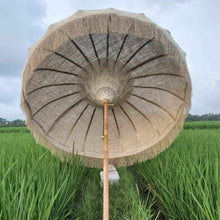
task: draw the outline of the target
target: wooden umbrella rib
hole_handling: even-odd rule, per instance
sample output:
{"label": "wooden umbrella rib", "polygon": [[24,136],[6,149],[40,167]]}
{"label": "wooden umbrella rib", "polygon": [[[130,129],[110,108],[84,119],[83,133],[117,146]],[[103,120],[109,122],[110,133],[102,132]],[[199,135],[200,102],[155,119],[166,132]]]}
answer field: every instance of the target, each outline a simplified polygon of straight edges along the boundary
{"label": "wooden umbrella rib", "polygon": [[179,113],[182,108],[182,106],[183,108],[185,103],[184,102],[182,103],[181,104],[178,109],[176,115],[177,118],[179,114]]}
{"label": "wooden umbrella rib", "polygon": [[132,95],[143,100],[152,104],[163,110],[165,112],[175,121],[176,119],[169,111],[160,105],[150,100],[138,95],[131,93],[131,95]]}
{"label": "wooden umbrella rib", "polygon": [[178,95],[177,94],[165,89],[157,87],[143,86],[133,86],[131,87],[138,88],[151,89],[160,90],[168,93],[171,94],[176,97],[183,101],[184,101],[184,98],[183,98]]}
{"label": "wooden umbrella rib", "polygon": [[137,130],[135,125],[131,118],[122,106],[120,104],[120,107],[124,114],[126,115],[130,122],[136,134],[138,140],[139,140],[138,133],[137,135]]}
{"label": "wooden umbrella rib", "polygon": [[153,39],[150,39],[147,41],[136,50],[125,63],[122,67],[122,69],[133,59],[138,52],[151,42],[152,42]]}
{"label": "wooden umbrella rib", "polygon": [[128,80],[130,81],[131,80],[135,80],[136,79],[149,77],[154,76],[171,76],[183,78],[184,77],[178,74],[170,73],[154,73],[153,74],[149,74],[133,77],[132,77]]}
{"label": "wooden umbrella rib", "polygon": [[35,120],[32,116],[32,111],[30,106],[27,100],[25,98],[24,101],[28,108],[30,113],[31,118],[43,131],[45,134],[45,130],[41,124]]}
{"label": "wooden umbrella rib", "polygon": [[74,61],[61,54],[57,52],[54,52],[54,54],[66,60],[75,65],[81,69],[83,69],[83,67],[82,66],[78,64]]}
{"label": "wooden umbrella rib", "polygon": [[108,64],[109,50],[109,33],[107,34],[106,45],[106,63]]}
{"label": "wooden umbrella rib", "polygon": [[130,105],[132,107],[146,119],[151,125],[158,135],[159,137],[160,135],[159,129],[153,124],[153,122],[148,118],[150,117],[148,117],[142,112],[131,103],[128,101],[125,102]]}
{"label": "wooden umbrella rib", "polygon": [[[39,71],[43,71],[40,73],[45,73],[45,71],[49,71],[59,73],[70,75],[72,75],[78,77],[83,77],[77,74],[66,71],[63,71],[50,68],[38,68],[34,70],[34,72]],[[28,81],[27,85],[29,85],[34,76],[34,73]]]}
{"label": "wooden umbrella rib", "polygon": [[87,70],[80,65],[74,61],[61,54],[57,52],[54,52],[54,54],[64,59],[73,64],[81,69],[86,73],[89,74]]}
{"label": "wooden umbrella rib", "polygon": [[63,34],[67,36],[70,42],[75,46],[85,59],[91,66],[93,69],[93,67],[89,60],[85,54],[81,49],[77,43],[66,33],[62,30],[59,29],[58,31],[62,32]]}
{"label": "wooden umbrella rib", "polygon": [[118,53],[115,61],[113,62],[116,63],[119,57],[124,46],[126,40],[128,36],[128,34],[126,35],[125,36],[123,40],[122,44]]}
{"label": "wooden umbrella rib", "polygon": [[90,39],[92,44],[93,49],[99,65],[100,67],[100,62],[97,51],[96,50],[95,46],[94,41],[91,34],[89,34]]}
{"label": "wooden umbrella rib", "polygon": [[37,71],[50,71],[60,73],[71,75],[79,77],[79,75],[77,74],[66,71],[63,71],[50,68],[38,68],[34,70],[34,72]]}
{"label": "wooden umbrella rib", "polygon": [[24,101],[27,106],[31,116],[32,118],[32,111],[29,103],[25,98]]}
{"label": "wooden umbrella rib", "polygon": [[122,135],[120,135],[120,131],[119,127],[115,113],[114,109],[112,107],[112,111],[114,119],[118,133],[119,137]]}
{"label": "wooden umbrella rib", "polygon": [[49,128],[47,132],[45,133],[47,134],[52,130],[57,122],[66,114],[74,107],[79,104],[79,103],[83,101],[83,99],[81,99],[69,107],[63,112],[59,115]]}
{"label": "wooden umbrella rib", "polygon": [[37,114],[43,109],[50,104],[55,102],[61,99],[74,95],[79,93],[79,91],[65,95],[62,96],[57,98],[50,101],[45,104],[40,108],[32,115],[33,117]]}
{"label": "wooden umbrella rib", "polygon": [[60,141],[58,141],[60,140],[55,137],[50,135],[48,135],[46,136],[54,140],[60,144],[62,147],[63,145],[64,144]]}
{"label": "wooden umbrella rib", "polygon": [[176,118],[177,118],[181,109],[182,109],[182,112],[184,107],[186,96],[187,82],[185,85],[184,93],[185,91],[184,97],[184,101],[180,106],[177,111]]}
{"label": "wooden umbrella rib", "polygon": [[83,144],[82,151],[83,153],[85,149],[85,147],[86,141],[88,136],[89,130],[91,126],[94,116],[96,109],[95,107],[94,109],[90,119],[89,124],[87,128],[86,133]]}
{"label": "wooden umbrella rib", "polygon": [[49,87],[57,86],[72,85],[77,85],[77,83],[60,83],[56,84],[53,84],[45,85],[41,87],[39,87],[33,90],[28,93],[27,93],[26,97],[27,96],[41,89]]}
{"label": "wooden umbrella rib", "polygon": [[87,104],[76,120],[72,126],[68,134],[66,139],[65,144],[66,145],[69,139],[71,134],[75,127],[78,122],[87,108],[89,105],[90,104]]}
{"label": "wooden umbrella rib", "polygon": [[147,63],[151,62],[157,59],[167,56],[166,54],[160,54],[162,55],[158,55],[149,59],[148,59],[137,65],[128,70],[128,72],[132,71],[146,64]]}
{"label": "wooden umbrella rib", "polygon": [[70,39],[70,40],[72,43],[78,50],[89,64],[92,68],[93,70],[94,68],[92,64],[89,60],[87,56],[85,54],[81,49],[79,46],[74,40]]}

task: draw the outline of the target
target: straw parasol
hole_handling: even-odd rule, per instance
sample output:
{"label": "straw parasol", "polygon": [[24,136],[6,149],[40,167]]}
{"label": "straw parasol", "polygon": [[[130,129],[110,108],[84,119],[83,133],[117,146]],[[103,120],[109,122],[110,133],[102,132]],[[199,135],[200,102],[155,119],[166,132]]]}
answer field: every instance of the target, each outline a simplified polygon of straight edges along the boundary
{"label": "straw parasol", "polygon": [[109,162],[115,166],[125,166],[152,158],[169,146],[182,128],[184,120],[190,110],[191,94],[191,84],[184,53],[175,42],[168,31],[158,26],[142,14],[130,13],[113,9],[85,11],[79,11],[66,19],[50,26],[44,36],[30,48],[27,60],[22,75],[22,83],[21,106],[26,116],[26,125],[33,133],[38,143],[50,149],[55,154],[62,158],[71,158],[73,153],[79,155],[86,166],[103,167],[103,141],[101,137],[103,133],[105,156],[109,158]]}
{"label": "straw parasol", "polygon": [[21,106],[26,116],[26,124],[33,133],[37,141],[41,144],[62,157],[70,155],[74,152],[82,157],[85,164],[89,166],[102,167],[103,150],[100,135],[103,131],[102,105],[100,101],[104,97],[109,99],[116,105],[109,111],[109,132],[111,137],[109,141],[109,159],[116,166],[130,165],[137,161],[143,161],[153,157],[169,146],[182,128],[184,120],[190,108],[191,90],[191,83],[186,64],[184,52],[179,48],[172,38],[169,32],[155,24],[142,14],[129,13],[113,9],[91,11],[79,11],[66,19],[50,26],[45,35],[29,49],[29,55],[22,74],[22,85]]}

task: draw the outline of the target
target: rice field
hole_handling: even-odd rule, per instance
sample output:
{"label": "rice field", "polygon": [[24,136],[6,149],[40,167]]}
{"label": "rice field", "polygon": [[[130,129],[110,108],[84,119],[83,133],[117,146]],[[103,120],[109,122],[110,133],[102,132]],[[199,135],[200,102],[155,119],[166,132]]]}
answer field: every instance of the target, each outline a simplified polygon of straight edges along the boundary
{"label": "rice field", "polygon": [[[151,160],[126,168],[119,168],[120,184],[110,186],[110,220],[160,220],[164,219],[191,220],[220,220],[220,174],[219,170],[220,152],[220,122],[187,122],[183,130],[171,146],[161,154]],[[81,220],[97,220],[102,219],[102,189],[100,185],[99,169],[86,168],[81,165],[79,160],[76,156],[70,163],[62,162],[52,156],[48,150],[36,144],[31,133],[25,128],[0,128],[0,220],[23,220],[30,219],[45,220],[49,219],[54,220],[70,219]]]}

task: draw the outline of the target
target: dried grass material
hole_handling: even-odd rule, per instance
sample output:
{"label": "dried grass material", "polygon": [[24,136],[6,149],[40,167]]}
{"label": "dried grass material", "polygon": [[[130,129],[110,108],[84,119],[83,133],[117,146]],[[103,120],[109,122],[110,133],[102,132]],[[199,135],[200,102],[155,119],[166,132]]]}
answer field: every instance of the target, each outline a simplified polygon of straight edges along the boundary
{"label": "dried grass material", "polygon": [[79,11],[70,17],[49,27],[45,35],[30,48],[28,58],[22,74],[22,83],[21,106],[26,116],[26,124],[33,134],[37,142],[50,149],[55,154],[62,158],[69,158],[74,153],[79,155],[87,166],[102,167],[102,159],[103,155],[101,134],[102,135],[103,122],[101,100],[104,96],[116,104],[109,112],[109,153],[110,161],[116,166],[124,166],[152,158],[169,146],[182,128],[184,120],[189,111],[191,103],[191,83],[186,64],[184,53],[174,41],[169,33],[152,22],[142,14],[129,13],[111,9],[93,11]]}

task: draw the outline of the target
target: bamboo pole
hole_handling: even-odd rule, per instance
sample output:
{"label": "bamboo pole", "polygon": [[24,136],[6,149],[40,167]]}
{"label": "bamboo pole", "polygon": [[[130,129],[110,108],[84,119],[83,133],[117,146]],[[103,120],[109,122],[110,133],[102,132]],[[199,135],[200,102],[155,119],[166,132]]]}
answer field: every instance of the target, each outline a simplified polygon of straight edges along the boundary
{"label": "bamboo pole", "polygon": [[104,114],[104,134],[103,138],[104,146],[103,169],[104,177],[103,184],[103,220],[109,220],[109,188],[108,171],[108,107],[109,101],[107,100],[103,100]]}

